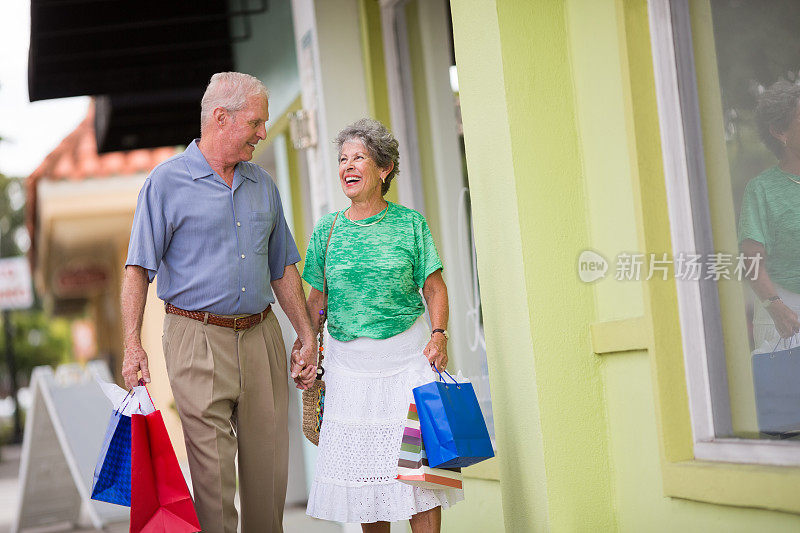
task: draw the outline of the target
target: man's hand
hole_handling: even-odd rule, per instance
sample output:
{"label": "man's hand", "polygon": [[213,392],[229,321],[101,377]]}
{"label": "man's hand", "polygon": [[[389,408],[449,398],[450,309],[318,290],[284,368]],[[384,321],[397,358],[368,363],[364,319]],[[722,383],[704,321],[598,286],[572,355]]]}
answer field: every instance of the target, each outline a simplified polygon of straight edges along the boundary
{"label": "man's hand", "polygon": [[142,371],[142,377],[146,383],[150,382],[147,354],[142,347],[140,337],[142,321],[149,284],[147,271],[143,267],[135,265],[128,265],[125,270],[121,293],[121,313],[123,326],[124,354],[122,373],[126,385],[129,389],[138,384],[137,372]]}
{"label": "man's hand", "polygon": [[138,384],[138,372],[141,371],[144,382],[148,384],[151,380],[148,365],[148,355],[140,344],[125,348],[124,358],[122,368],[122,375],[125,381],[126,386],[129,390]]}
{"label": "man's hand", "polygon": [[315,378],[317,345],[306,307],[304,295],[299,274],[295,265],[286,265],[282,278],[274,279],[271,283],[274,293],[282,309],[286,314],[299,337],[292,348],[290,374],[297,384],[297,388],[306,389],[312,385]]}
{"label": "man's hand", "polygon": [[293,346],[291,356],[291,376],[294,380],[298,389],[305,390],[312,386],[316,376],[317,365],[316,364],[316,353],[317,347],[316,340],[312,340],[304,345],[298,337]]}

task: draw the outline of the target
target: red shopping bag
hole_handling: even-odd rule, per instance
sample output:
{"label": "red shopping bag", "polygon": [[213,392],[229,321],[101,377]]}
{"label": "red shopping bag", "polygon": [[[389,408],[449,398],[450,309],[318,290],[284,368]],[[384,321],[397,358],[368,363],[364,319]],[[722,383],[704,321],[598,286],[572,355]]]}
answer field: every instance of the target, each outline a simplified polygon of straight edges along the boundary
{"label": "red shopping bag", "polygon": [[193,502],[170,441],[160,411],[155,411],[147,415],[134,414],[131,418],[132,429],[131,442],[131,500],[130,533],[194,533],[201,530]]}

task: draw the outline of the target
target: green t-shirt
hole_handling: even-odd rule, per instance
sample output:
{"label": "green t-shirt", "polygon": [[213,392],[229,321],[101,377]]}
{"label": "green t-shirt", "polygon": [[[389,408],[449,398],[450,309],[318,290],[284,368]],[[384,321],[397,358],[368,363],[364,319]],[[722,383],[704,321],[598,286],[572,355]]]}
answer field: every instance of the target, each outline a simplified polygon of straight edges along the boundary
{"label": "green t-shirt", "polygon": [[790,292],[800,293],[800,184],[793,182],[792,179],[800,181],[800,177],[785,172],[777,166],[766,170],[748,182],[744,193],[739,223],[739,242],[750,239],[764,245],[766,252],[765,265],[771,280]]}
{"label": "green t-shirt", "polygon": [[[344,342],[360,337],[385,339],[407,330],[424,311],[420,289],[429,275],[443,268],[427,223],[421,213],[389,201],[388,211],[380,222],[367,227],[359,226],[340,214],[333,231],[327,253],[328,305],[328,331],[336,339]],[[319,291],[323,290],[323,264],[327,238],[336,213],[330,213],[319,220],[312,234],[306,257],[303,278]],[[382,212],[374,216],[357,222],[365,225],[384,216]]]}

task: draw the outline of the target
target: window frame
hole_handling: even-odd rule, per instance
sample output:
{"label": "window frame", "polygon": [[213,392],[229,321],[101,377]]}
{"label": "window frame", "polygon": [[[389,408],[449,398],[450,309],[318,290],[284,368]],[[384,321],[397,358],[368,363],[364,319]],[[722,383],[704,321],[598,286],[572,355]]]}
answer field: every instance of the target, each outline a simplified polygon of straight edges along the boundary
{"label": "window frame", "polygon": [[[703,254],[714,252],[701,126],[700,108],[693,51],[690,14],[688,0],[648,0],[648,9],[657,103],[671,241],[674,257],[683,252]],[[800,443],[785,441],[717,437],[718,434],[732,434],[730,402],[719,299],[716,283],[710,280],[675,281],[695,459],[711,461],[784,466],[800,466]]]}

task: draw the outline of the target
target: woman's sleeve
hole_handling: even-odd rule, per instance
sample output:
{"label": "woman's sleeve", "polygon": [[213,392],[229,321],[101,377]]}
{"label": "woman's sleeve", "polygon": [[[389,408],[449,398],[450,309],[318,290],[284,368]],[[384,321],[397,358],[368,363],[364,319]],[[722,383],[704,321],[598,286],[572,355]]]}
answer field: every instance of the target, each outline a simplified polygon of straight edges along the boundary
{"label": "woman's sleeve", "polygon": [[[302,277],[307,282],[313,287],[321,292],[323,291],[323,264],[325,248],[325,240],[327,240],[327,234],[324,226],[325,219],[323,217],[315,227],[310,239],[306,255]],[[320,243],[322,237],[326,238]]]}
{"label": "woman's sleeve", "polygon": [[443,267],[427,222],[421,214],[415,224],[416,256],[413,273],[415,284],[421,288],[429,275]]}
{"label": "woman's sleeve", "polygon": [[738,240],[740,244],[745,240],[748,239],[761,243],[766,249],[769,239],[769,224],[767,216],[767,203],[763,188],[758,186],[754,181],[750,181],[746,187],[743,197],[738,229]]}

